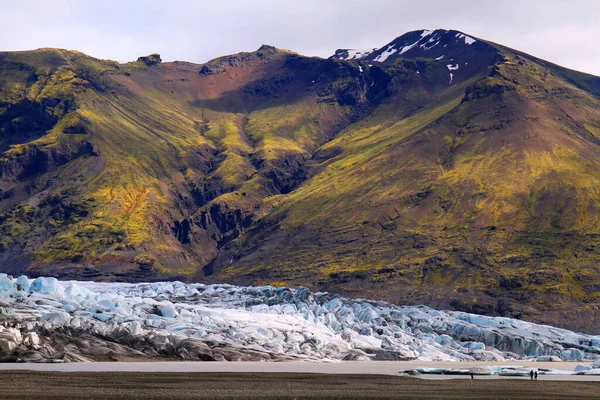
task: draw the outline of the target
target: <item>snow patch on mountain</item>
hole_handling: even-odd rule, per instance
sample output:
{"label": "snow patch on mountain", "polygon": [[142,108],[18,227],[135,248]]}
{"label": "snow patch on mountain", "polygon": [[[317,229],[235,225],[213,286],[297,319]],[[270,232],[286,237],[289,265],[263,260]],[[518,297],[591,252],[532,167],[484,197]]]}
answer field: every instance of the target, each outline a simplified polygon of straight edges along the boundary
{"label": "snow patch on mountain", "polygon": [[426,51],[427,51],[435,47],[440,44],[440,43],[439,39],[438,41],[433,44],[434,45],[428,46],[427,45],[427,44],[420,45],[420,47]]}
{"label": "snow patch on mountain", "polygon": [[466,45],[470,45],[476,42],[477,41],[473,38],[461,33],[457,33],[455,36],[459,39],[463,39],[464,37],[464,41]]}
{"label": "snow patch on mountain", "polygon": [[[454,71],[458,70],[459,68],[459,64],[454,65],[450,64],[448,64],[446,65],[449,71]],[[453,82],[453,79],[454,75],[452,72],[449,73],[450,79],[449,84],[450,86]]]}
{"label": "snow patch on mountain", "polygon": [[[421,48],[426,51],[440,44],[440,40],[438,38],[438,34],[433,35],[429,40],[425,41],[424,40],[427,36],[432,35],[434,31],[424,31],[419,39],[415,42],[409,45],[404,46],[399,53],[401,55],[416,47],[417,45]],[[427,44],[435,42],[432,46]]]}
{"label": "snow patch on mountain", "polygon": [[399,54],[401,55],[405,53],[418,45],[419,41],[416,42],[410,45],[405,46],[401,49]]}
{"label": "snow patch on mountain", "polygon": [[364,57],[372,53],[374,51],[372,50],[361,50],[349,49],[348,52],[348,60],[359,59]]}
{"label": "snow patch on mountain", "polygon": [[[394,49],[395,45],[391,45],[386,48],[386,50],[379,55],[373,60],[379,62],[383,62],[386,60],[392,55],[398,51],[395,47]],[[400,50],[400,54],[404,54],[402,53],[405,52],[404,48]]]}
{"label": "snow patch on mountain", "polygon": [[[413,31],[399,37],[389,44],[379,49],[367,50],[342,49],[336,51],[333,58],[348,60],[357,59],[363,59],[367,58],[377,62],[384,62],[388,60],[394,55],[400,56],[409,52],[414,49],[420,49],[427,52],[440,46],[447,48],[449,44],[453,47],[461,44],[470,45],[476,42],[475,39],[460,32],[439,29],[437,30],[431,30]],[[431,54],[436,57],[439,55],[439,50],[434,50],[435,55]],[[415,52],[414,56],[421,56]],[[427,57],[427,54],[422,56]]]}
{"label": "snow patch on mountain", "polygon": [[335,52],[333,58],[343,60],[356,60],[361,59],[371,54],[371,53],[377,49],[340,49]]}

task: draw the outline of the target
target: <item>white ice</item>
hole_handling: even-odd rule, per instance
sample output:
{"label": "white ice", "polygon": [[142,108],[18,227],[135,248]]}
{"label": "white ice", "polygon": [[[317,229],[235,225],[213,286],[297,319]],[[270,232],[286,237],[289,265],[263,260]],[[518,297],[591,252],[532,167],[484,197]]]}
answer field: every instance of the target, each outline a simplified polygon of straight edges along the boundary
{"label": "white ice", "polygon": [[[10,331],[8,347],[38,340],[30,332],[39,325],[49,330],[61,327],[72,327],[107,337],[122,329],[154,346],[169,346],[188,340],[225,344],[303,359],[328,360],[385,358],[458,361],[463,360],[500,361],[513,359],[558,358],[566,360],[600,359],[600,337],[503,317],[489,317],[459,312],[439,311],[423,306],[405,307],[387,303],[345,298],[328,293],[314,293],[305,288],[245,287],[226,285],[185,284],[180,282],[141,283],[137,284],[60,281],[53,278],[13,278],[0,273],[0,313],[12,323],[19,323],[20,330]],[[593,364],[597,371],[600,364]]]}

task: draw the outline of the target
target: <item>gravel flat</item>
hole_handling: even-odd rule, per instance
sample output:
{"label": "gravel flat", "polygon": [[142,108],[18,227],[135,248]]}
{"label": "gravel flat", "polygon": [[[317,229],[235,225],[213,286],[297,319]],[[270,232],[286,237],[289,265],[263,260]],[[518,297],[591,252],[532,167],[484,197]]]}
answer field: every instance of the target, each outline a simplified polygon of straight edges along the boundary
{"label": "gravel flat", "polygon": [[[288,373],[309,374],[313,373],[365,375],[369,374],[386,375],[397,375],[398,371],[411,369],[419,367],[440,368],[464,368],[494,366],[514,366],[573,371],[577,365],[582,364],[591,365],[591,362],[529,362],[517,361],[495,362],[460,362],[416,361],[361,361],[339,362],[223,362],[147,361],[143,362],[127,360],[117,362],[44,363],[0,363],[0,370],[27,370],[49,372],[133,372],[156,373],[250,373],[259,374]],[[539,380],[580,381],[600,381],[600,376],[568,375],[540,375]],[[462,379],[471,377],[458,375],[420,375],[426,379]],[[496,376],[481,376],[477,379],[516,379],[512,377],[502,377]]]}
{"label": "gravel flat", "polygon": [[5,399],[196,399],[214,398],[225,399],[365,399],[387,398],[408,399],[552,399],[597,399],[600,392],[600,382],[569,382],[516,380],[512,379],[484,380],[429,380],[383,375],[274,373],[151,373],[121,372],[57,372],[1,371],[0,376],[0,398]]}

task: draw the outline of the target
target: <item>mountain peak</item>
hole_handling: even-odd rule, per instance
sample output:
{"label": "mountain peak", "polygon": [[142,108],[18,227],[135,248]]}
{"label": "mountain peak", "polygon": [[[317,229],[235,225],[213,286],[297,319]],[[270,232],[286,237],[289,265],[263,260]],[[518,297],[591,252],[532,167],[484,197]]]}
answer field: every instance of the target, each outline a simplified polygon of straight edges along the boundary
{"label": "mountain peak", "polygon": [[274,46],[266,44],[262,44],[257,50],[258,51],[278,51],[278,49]]}
{"label": "mountain peak", "polygon": [[473,37],[459,31],[442,29],[432,30],[423,29],[405,33],[383,47],[369,51],[346,49],[338,49],[331,58],[346,60],[356,60],[363,59],[367,61],[381,63],[393,60],[400,57],[405,58],[414,58],[418,57],[429,58],[451,59],[453,54],[458,50],[462,51],[471,48],[474,44],[476,48],[491,47],[485,43]]}
{"label": "mountain peak", "polygon": [[256,51],[250,52],[242,52],[217,58],[205,63],[200,71],[199,70],[200,75],[211,75],[224,73],[230,69],[238,67],[243,64],[250,65],[260,65],[272,62],[274,59],[278,59],[281,55],[290,53],[288,51],[279,49],[270,45],[262,44]]}

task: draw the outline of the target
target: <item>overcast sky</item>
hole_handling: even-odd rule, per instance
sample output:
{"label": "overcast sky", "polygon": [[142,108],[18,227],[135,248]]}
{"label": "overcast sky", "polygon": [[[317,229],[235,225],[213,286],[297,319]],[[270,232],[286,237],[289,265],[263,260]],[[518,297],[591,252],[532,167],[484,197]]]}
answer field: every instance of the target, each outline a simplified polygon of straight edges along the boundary
{"label": "overcast sky", "polygon": [[159,52],[165,61],[183,60],[201,63],[225,54],[254,50],[264,43],[310,55],[328,57],[338,48],[366,48],[381,47],[403,33],[418,29],[454,29],[515,48],[570,68],[600,75],[600,0],[292,0],[0,0],[0,50],[18,50],[52,47],[75,49],[96,57],[112,59],[124,62],[152,52]]}

